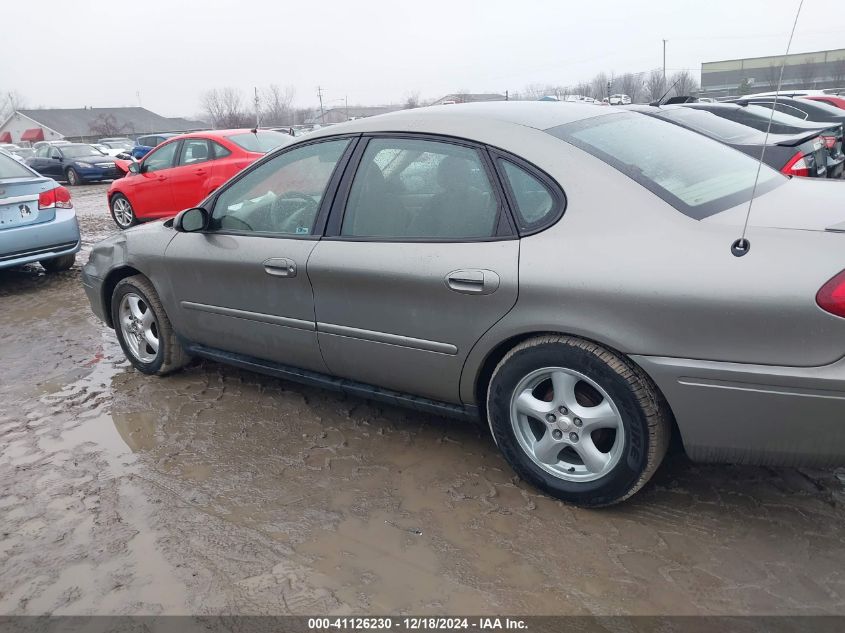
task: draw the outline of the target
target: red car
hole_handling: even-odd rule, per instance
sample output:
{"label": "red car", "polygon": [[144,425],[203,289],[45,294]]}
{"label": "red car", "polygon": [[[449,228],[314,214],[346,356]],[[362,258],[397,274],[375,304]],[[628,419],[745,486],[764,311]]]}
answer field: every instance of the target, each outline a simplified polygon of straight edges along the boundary
{"label": "red car", "polygon": [[273,131],[241,129],[189,133],[172,137],[147,154],[142,161],[129,164],[126,177],[114,181],[108,190],[108,201],[113,219],[120,228],[124,229],[143,221],[173,216],[181,210],[197,206],[206,196],[245,167],[272,150],[293,141],[294,137]]}
{"label": "red car", "polygon": [[801,97],[810,100],[823,102],[841,109],[845,109],[845,98],[840,96],[823,94],[821,95],[814,94]]}

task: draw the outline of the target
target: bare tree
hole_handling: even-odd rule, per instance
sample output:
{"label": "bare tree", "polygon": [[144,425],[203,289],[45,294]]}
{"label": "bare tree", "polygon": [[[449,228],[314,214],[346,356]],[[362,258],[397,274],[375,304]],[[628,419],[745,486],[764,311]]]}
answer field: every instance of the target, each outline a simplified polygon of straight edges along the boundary
{"label": "bare tree", "polygon": [[5,121],[5,119],[12,115],[15,111],[26,107],[26,99],[15,90],[11,90],[0,95],[0,122]]}
{"label": "bare tree", "polygon": [[666,91],[666,82],[664,78],[662,69],[654,69],[648,73],[644,82],[645,96],[648,101],[654,101],[660,99]]}
{"label": "bare tree", "polygon": [[817,77],[817,70],[815,64],[815,59],[811,57],[802,64],[798,66],[798,77],[801,83],[801,88],[809,89],[814,88]]}
{"label": "bare tree", "polygon": [[292,86],[287,86],[283,88],[276,84],[271,84],[269,87],[261,91],[260,95],[261,109],[261,121],[262,125],[287,125],[291,124],[292,114],[291,104],[295,95],[295,88]]}
{"label": "bare tree", "polygon": [[688,96],[698,92],[699,86],[698,82],[692,74],[687,70],[681,70],[672,75],[668,81],[669,85],[674,85],[673,91],[675,96]]}
{"label": "bare tree", "polygon": [[575,94],[583,96],[591,96],[592,91],[591,86],[588,82],[580,81],[575,87]]}
{"label": "bare tree", "polygon": [[132,131],[126,124],[120,124],[114,115],[106,113],[102,113],[95,118],[89,125],[89,129],[92,135],[104,137],[121,135],[126,134]]}
{"label": "bare tree", "polygon": [[631,99],[632,103],[637,103],[641,97],[643,82],[641,75],[630,73],[626,73],[619,78],[618,82],[619,90],[624,94],[628,95]]}
{"label": "bare tree", "polygon": [[778,85],[780,78],[781,65],[776,62],[770,62],[766,70],[766,80],[770,91],[775,91],[778,89]]}
{"label": "bare tree", "polygon": [[411,109],[415,108],[420,107],[421,104],[419,91],[412,91],[407,93],[406,94],[404,108]]}
{"label": "bare tree", "polygon": [[244,108],[241,94],[235,88],[228,87],[224,88],[207,90],[202,96],[201,102],[204,110],[208,115],[214,128],[231,128],[246,127],[254,124],[254,118]]}
{"label": "bare tree", "polygon": [[596,99],[599,100],[609,96],[608,91],[608,86],[609,80],[608,76],[605,72],[601,72],[594,76],[590,83],[591,96]]}

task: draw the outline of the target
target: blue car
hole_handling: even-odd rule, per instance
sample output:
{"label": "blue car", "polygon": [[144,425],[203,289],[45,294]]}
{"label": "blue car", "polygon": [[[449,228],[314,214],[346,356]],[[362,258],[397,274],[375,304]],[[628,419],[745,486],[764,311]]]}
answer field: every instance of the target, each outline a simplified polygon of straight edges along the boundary
{"label": "blue car", "polygon": [[26,160],[27,165],[40,174],[54,179],[67,181],[72,186],[94,181],[111,180],[122,177],[123,173],[115,166],[114,159],[90,145],[81,143],[70,143],[61,145],[44,145],[37,148],[35,156]]}
{"label": "blue car", "polygon": [[79,227],[69,191],[51,179],[42,176],[30,168],[11,157],[7,152],[0,150],[0,269],[37,262],[49,272],[63,271],[72,267],[81,245]]}

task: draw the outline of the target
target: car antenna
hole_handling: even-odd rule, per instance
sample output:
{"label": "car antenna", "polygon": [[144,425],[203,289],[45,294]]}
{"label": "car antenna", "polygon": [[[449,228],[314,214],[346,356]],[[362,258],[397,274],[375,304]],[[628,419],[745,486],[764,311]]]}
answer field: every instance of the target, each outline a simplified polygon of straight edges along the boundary
{"label": "car antenna", "polygon": [[753,203],[764,158],[770,132],[772,121],[780,94],[786,60],[789,52],[804,0],[800,0],[784,56],[782,60],[777,87],[761,151],[750,199],[742,232],[741,237],[734,241],[731,246],[731,253],[737,257],[741,257],[745,255],[749,252],[751,245],[746,235]]}
{"label": "car antenna", "polygon": [[681,79],[678,79],[669,87],[657,101],[653,102],[648,105],[655,106],[660,106],[666,97],[674,88]]}

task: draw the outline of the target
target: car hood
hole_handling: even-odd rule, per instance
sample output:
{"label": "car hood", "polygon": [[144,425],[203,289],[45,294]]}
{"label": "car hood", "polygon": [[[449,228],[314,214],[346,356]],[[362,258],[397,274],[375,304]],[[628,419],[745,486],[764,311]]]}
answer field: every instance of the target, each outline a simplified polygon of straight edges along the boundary
{"label": "car hood", "polygon": [[97,156],[91,155],[90,156],[76,157],[65,159],[72,162],[76,162],[93,164],[105,162],[113,162],[113,157],[108,155],[101,155]]}
{"label": "car hood", "polygon": [[[842,202],[845,191],[845,182],[838,179],[822,179],[793,177],[787,182],[754,199],[749,224],[751,226],[798,230],[824,231],[833,229],[845,231],[845,206]],[[748,209],[748,202],[701,220],[705,222],[743,226]]]}

